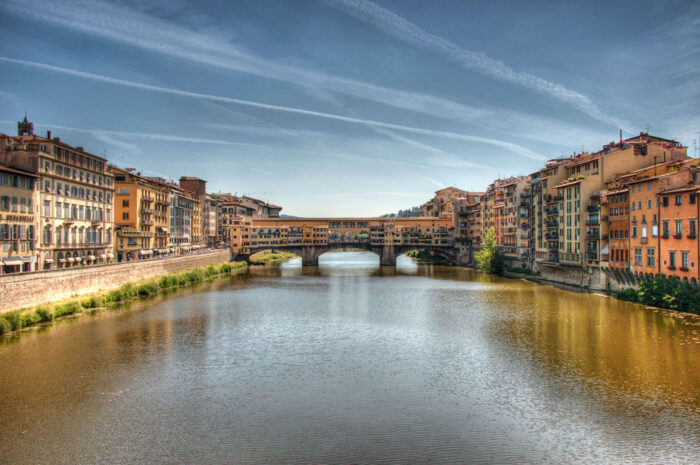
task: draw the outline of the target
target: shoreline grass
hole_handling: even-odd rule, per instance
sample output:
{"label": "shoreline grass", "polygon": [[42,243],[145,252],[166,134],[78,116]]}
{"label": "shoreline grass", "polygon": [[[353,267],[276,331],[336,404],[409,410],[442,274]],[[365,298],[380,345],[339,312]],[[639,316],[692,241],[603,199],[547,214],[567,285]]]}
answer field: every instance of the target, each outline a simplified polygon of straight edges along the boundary
{"label": "shoreline grass", "polygon": [[16,310],[0,314],[0,335],[6,334],[41,323],[50,322],[65,316],[82,313],[86,310],[92,310],[118,304],[133,299],[144,299],[168,290],[189,285],[198,284],[205,280],[230,274],[235,271],[247,268],[247,262],[232,262],[191,269],[167,274],[157,278],[152,278],[125,284],[115,289],[102,291],[92,295],[71,298],[65,301],[52,304],[45,304],[25,309]]}

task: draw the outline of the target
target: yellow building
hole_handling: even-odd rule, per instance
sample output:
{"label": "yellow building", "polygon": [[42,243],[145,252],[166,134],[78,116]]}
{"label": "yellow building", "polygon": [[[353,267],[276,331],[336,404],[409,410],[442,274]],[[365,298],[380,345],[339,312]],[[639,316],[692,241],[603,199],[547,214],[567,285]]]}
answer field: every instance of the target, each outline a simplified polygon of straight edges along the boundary
{"label": "yellow building", "polygon": [[33,271],[37,269],[37,250],[36,246],[39,216],[37,203],[38,193],[36,188],[38,176],[27,172],[6,167],[0,166],[0,274]]}
{"label": "yellow building", "polygon": [[44,138],[33,133],[33,125],[25,119],[18,123],[18,136],[13,137],[0,134],[0,164],[39,175],[38,192],[39,235],[42,239],[38,244],[38,269],[87,265],[110,261],[113,249],[112,236],[113,230],[112,207],[113,183],[111,174],[106,171],[106,159],[87,152],[82,146],[73,147],[52,136],[49,131]]}
{"label": "yellow building", "polygon": [[114,203],[116,236],[115,247],[116,254],[119,261],[129,261],[150,258],[167,253],[168,245],[169,210],[169,190],[167,185],[141,176],[132,169],[123,170],[109,165],[108,169],[114,176],[115,190]]}

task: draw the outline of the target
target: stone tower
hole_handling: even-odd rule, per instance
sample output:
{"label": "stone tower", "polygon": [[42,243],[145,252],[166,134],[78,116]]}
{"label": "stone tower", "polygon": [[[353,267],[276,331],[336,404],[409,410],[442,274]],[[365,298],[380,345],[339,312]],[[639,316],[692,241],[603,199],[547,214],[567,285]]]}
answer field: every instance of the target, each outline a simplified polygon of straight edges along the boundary
{"label": "stone tower", "polygon": [[33,123],[29,122],[27,118],[26,111],[25,114],[24,121],[18,122],[18,136],[33,135]]}

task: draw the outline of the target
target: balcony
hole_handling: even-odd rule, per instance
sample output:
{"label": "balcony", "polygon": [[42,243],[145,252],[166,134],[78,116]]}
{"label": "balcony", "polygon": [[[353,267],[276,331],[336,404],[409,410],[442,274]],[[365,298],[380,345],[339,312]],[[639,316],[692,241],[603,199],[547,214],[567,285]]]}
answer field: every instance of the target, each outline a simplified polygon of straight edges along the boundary
{"label": "balcony", "polygon": [[590,205],[587,207],[587,211],[592,212],[598,211],[600,208],[600,206],[596,205]]}
{"label": "balcony", "polygon": [[600,223],[599,219],[595,218],[590,218],[586,221],[586,225],[591,226],[595,226],[600,225]]}
{"label": "balcony", "polygon": [[678,268],[680,269],[678,270],[686,272],[690,270],[686,267],[682,266]]}
{"label": "balcony", "polygon": [[142,210],[142,213],[150,214],[154,213],[154,210],[151,208],[146,207],[142,207],[141,212]]}
{"label": "balcony", "polygon": [[673,237],[675,239],[680,239],[682,238],[682,234],[674,234]]}
{"label": "balcony", "polygon": [[694,234],[688,234],[686,237],[689,239],[696,239],[697,235],[693,233]]}

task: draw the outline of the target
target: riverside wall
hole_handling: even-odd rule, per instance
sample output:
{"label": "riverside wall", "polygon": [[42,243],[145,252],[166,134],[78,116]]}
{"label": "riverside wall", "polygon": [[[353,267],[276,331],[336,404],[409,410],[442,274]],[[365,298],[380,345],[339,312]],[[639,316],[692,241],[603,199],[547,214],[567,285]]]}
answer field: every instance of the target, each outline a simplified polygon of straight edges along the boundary
{"label": "riverside wall", "polygon": [[182,270],[229,262],[230,258],[230,249],[181,256],[114,264],[96,265],[87,267],[19,274],[0,275],[0,314],[12,310],[49,303],[73,296],[87,294],[118,287],[127,283],[160,276]]}

